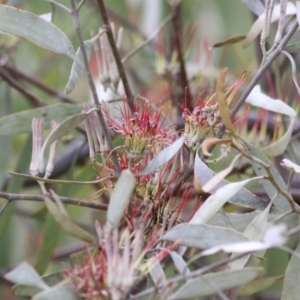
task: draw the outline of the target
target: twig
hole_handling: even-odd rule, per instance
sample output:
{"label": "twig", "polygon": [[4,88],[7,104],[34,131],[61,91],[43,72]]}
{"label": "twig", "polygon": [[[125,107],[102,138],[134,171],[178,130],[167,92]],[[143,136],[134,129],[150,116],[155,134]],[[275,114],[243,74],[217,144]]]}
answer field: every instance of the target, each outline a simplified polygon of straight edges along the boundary
{"label": "twig", "polygon": [[[264,65],[260,68],[239,99],[234,107],[231,112],[231,118],[233,118],[245,101],[250,93],[257,83],[262,76],[268,68],[279,55],[284,48],[287,43],[299,26],[296,20],[295,23],[294,23],[289,31],[281,41],[277,48],[274,51],[268,58]],[[223,134],[225,129],[224,127],[224,129],[222,128]]]}
{"label": "twig", "polygon": [[[0,198],[4,198],[5,199],[9,202],[16,201],[34,201],[43,202],[45,198],[45,195],[40,195],[20,194],[16,194],[10,193],[0,192]],[[61,201],[65,204],[76,205],[78,206],[91,208],[106,211],[108,206],[105,204],[89,202],[90,201],[81,200],[73,198],[66,197],[60,196]]]}
{"label": "twig", "polygon": [[65,102],[74,104],[77,102],[62,93],[50,86],[46,84],[36,77],[24,72],[17,68],[11,65],[7,64],[6,63],[3,67],[4,69],[15,76],[16,76],[32,84],[53,96],[60,99]]}
{"label": "twig", "polygon": [[115,41],[112,31],[111,26],[109,22],[105,6],[103,2],[103,0],[97,0],[98,5],[102,18],[104,25],[104,26],[107,30],[107,34],[108,40],[109,41],[113,56],[114,56],[115,60],[121,80],[122,80],[126,96],[127,96],[128,100],[128,104],[131,109],[133,109],[133,104],[134,100],[132,92],[130,88],[128,80],[126,75],[125,70],[120,57]]}
{"label": "twig", "polygon": [[165,18],[165,19],[152,35],[145,40],[141,45],[131,51],[126,55],[122,58],[122,63],[124,63],[136,53],[144,47],[154,39],[161,31],[170,20],[172,20],[173,16],[171,15]]}
{"label": "twig", "polygon": [[183,92],[183,93],[186,92],[186,103],[187,107],[191,107],[191,103],[192,99],[191,100],[189,85],[186,72],[184,59],[183,58],[182,47],[181,47],[180,26],[180,4],[179,4],[174,7],[173,16],[173,25],[174,33],[175,45],[178,56],[178,59],[180,67],[180,79]]}
{"label": "twig", "polygon": [[[78,38],[83,59],[84,66],[87,74],[89,84],[92,94],[95,106],[99,107],[98,112],[99,119],[103,134],[108,143],[108,147],[111,152],[111,156],[115,169],[117,176],[120,174],[120,165],[119,167],[117,156],[115,151],[112,151],[113,147],[105,121],[105,120],[100,107],[101,106],[98,97],[96,89],[91,73],[85,47],[81,30],[80,25],[78,13],[78,8],[77,8],[74,0],[70,0],[72,9],[72,17],[74,25]],[[112,34],[110,30],[109,32]]]}
{"label": "twig", "polygon": [[0,66],[0,77],[1,77],[11,86],[17,90],[27,98],[32,103],[34,107],[39,107],[46,106],[46,104],[41,100],[23,87],[14,79],[2,68]]}

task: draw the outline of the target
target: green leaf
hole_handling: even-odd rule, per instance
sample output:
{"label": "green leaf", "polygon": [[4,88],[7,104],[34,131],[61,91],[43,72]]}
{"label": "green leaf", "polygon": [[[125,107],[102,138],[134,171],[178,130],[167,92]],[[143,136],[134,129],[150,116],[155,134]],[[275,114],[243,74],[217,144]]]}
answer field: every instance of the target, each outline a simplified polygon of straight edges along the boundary
{"label": "green leaf", "polygon": [[52,144],[55,141],[67,134],[83,121],[87,116],[87,114],[86,113],[82,113],[70,117],[60,124],[55,130],[51,132],[45,141],[42,148],[40,152],[38,167],[39,171],[42,173],[44,170],[44,155],[46,148]]}
{"label": "green leaf", "polygon": [[118,227],[123,216],[125,210],[129,202],[135,187],[135,182],[136,182],[135,178],[129,169],[122,172],[111,195],[107,213],[107,219],[114,229]]}
{"label": "green leaf", "polygon": [[248,183],[255,180],[261,179],[263,177],[256,177],[237,182],[227,184],[220,188],[205,201],[197,211],[194,215],[190,222],[190,223],[195,224],[203,224],[208,222],[221,208],[233,195],[237,194],[240,189],[242,188]]}
{"label": "green leaf", "polygon": [[185,137],[184,135],[178,139],[172,144],[163,150],[151,160],[145,169],[136,176],[141,176],[148,175],[154,172],[155,171],[160,167],[169,161],[174,157],[184,144]]}
{"label": "green leaf", "polygon": [[64,120],[68,117],[80,112],[82,108],[82,105],[58,104],[55,105],[44,107],[27,110],[20,112],[8,115],[0,118],[0,136],[15,135],[15,134],[28,133],[32,131],[31,126],[32,119],[35,118],[43,119],[45,124],[44,123],[44,128],[50,128],[51,121],[54,120],[60,122]]}
{"label": "green leaf", "polygon": [[281,299],[283,300],[287,300],[298,299],[300,294],[300,271],[299,273],[300,267],[300,261],[299,257],[300,249],[300,242],[298,242],[298,244],[294,252],[298,254],[297,256],[293,254],[288,264],[288,266],[286,270],[285,275],[283,286],[282,295]]}
{"label": "green leaf", "polygon": [[[267,202],[253,194],[249,191],[243,188],[230,198],[228,201],[230,203],[241,206],[255,209],[262,210],[269,204]],[[196,154],[194,168],[195,181],[196,179],[201,187],[202,187],[216,175],[199,157],[197,153]],[[214,193],[216,191],[220,188],[230,183],[228,180],[223,180],[218,184],[212,189],[211,189],[210,193]]]}
{"label": "green leaf", "polygon": [[18,37],[26,40],[38,46],[48,50],[56,53],[65,55],[73,59],[73,60],[77,60],[76,54],[72,44],[68,37],[62,32],[59,28],[34,14],[26,11],[14,8],[9,6],[1,5],[0,8],[0,30],[7,33]]}
{"label": "green leaf", "polygon": [[161,239],[172,242],[180,241],[180,245],[181,244],[185,246],[198,248],[200,249],[204,249],[227,243],[232,243],[249,241],[245,236],[238,232],[232,229],[219,227],[218,226],[184,223],[175,226],[166,233]]}
{"label": "green leaf", "polygon": [[199,277],[188,282],[178,289],[174,294],[167,298],[167,300],[194,299],[199,297],[203,297],[218,294],[218,290],[224,290],[243,285],[251,281],[257,277],[262,273],[263,269],[261,268],[245,268],[241,270],[225,271],[213,273]]}
{"label": "green leaf", "polygon": [[[74,237],[91,244],[95,242],[94,238],[86,231],[78,226],[72,222],[66,214],[60,210],[56,204],[48,197],[46,195],[45,199],[45,203],[49,212],[64,231]],[[59,197],[58,196],[53,194],[53,198],[54,196],[58,202],[59,201]]]}
{"label": "green leaf", "polygon": [[47,290],[41,292],[35,295],[32,299],[33,300],[54,300],[52,299],[59,300],[80,300],[80,298],[70,284],[70,283],[67,279],[59,284],[56,285]]}
{"label": "green leaf", "polygon": [[239,36],[234,36],[223,41],[216,43],[211,47],[215,48],[222,47],[227,45],[231,45],[239,42],[245,39],[247,37],[244,35],[237,35]]}
{"label": "green leaf", "polygon": [[[246,48],[253,42],[255,38],[259,35],[263,28],[265,20],[266,15],[264,12],[263,14],[259,16],[257,20],[255,21],[247,35],[247,36],[243,44],[243,47]],[[279,4],[274,7],[271,19],[271,23],[272,23],[278,20],[280,16],[280,4]],[[296,8],[294,4],[288,1],[286,11],[286,15],[292,15],[296,14]]]}
{"label": "green leaf", "polygon": [[[81,47],[79,47],[76,53],[77,59],[78,60],[73,62],[69,79],[65,89],[65,93],[68,94],[72,92],[79,83],[80,80],[82,76],[85,72],[85,68],[84,68],[82,52],[80,48]],[[97,41],[99,37],[104,31],[101,31],[95,36],[91,39],[84,42],[87,58],[89,59],[91,55],[93,46],[96,41]],[[80,64],[79,61],[83,63]]]}
{"label": "green leaf", "polygon": [[278,282],[284,278],[284,275],[278,275],[280,276],[269,277],[258,279],[247,284],[242,288],[240,293],[239,296],[247,296],[252,295],[265,290],[271,287]]}
{"label": "green leaf", "polygon": [[[17,296],[23,297],[27,297],[31,298],[34,295],[40,291],[40,288],[25,286],[26,285],[17,284],[12,287],[12,293]],[[53,285],[58,283],[65,279],[65,278],[62,271],[58,272],[52,273],[42,277],[43,281],[49,286],[53,286]]]}
{"label": "green leaf", "polygon": [[169,254],[173,261],[174,265],[180,274],[185,275],[187,275],[191,273],[191,271],[189,269],[187,264],[183,258],[181,254],[180,256],[177,252],[173,251],[170,251]]}
{"label": "green leaf", "polygon": [[27,286],[34,287],[42,290],[44,289],[48,289],[49,287],[48,286],[42,279],[32,266],[26,262],[24,262],[6,274],[4,277],[6,279],[17,284],[21,284]]}

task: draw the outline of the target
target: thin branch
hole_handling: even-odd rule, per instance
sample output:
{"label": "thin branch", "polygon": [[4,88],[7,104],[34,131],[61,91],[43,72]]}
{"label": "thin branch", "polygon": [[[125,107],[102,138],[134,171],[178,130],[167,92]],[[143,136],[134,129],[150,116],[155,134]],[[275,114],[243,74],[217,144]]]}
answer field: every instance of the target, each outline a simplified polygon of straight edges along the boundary
{"label": "thin branch", "polygon": [[76,103],[76,101],[61,93],[57,90],[41,81],[40,79],[30,74],[26,73],[15,67],[11,65],[7,64],[6,63],[3,67],[3,68],[14,76],[23,79],[23,80],[28,82],[41,89],[51,95],[67,103],[77,104]]}
{"label": "thin branch", "polygon": [[168,22],[172,20],[173,16],[171,15],[167,17],[166,17],[161,24],[152,35],[145,40],[141,45],[131,51],[126,55],[122,58],[122,63],[124,63],[135,54],[149,43],[154,39],[155,39],[157,35],[158,35]]}
{"label": "thin branch", "polygon": [[98,112],[99,119],[102,130],[104,136],[107,141],[109,149],[112,153],[111,155],[117,176],[120,174],[120,165],[119,167],[117,156],[115,151],[112,151],[113,147],[105,121],[102,111],[100,107],[101,106],[98,97],[96,89],[91,73],[85,47],[83,38],[80,26],[79,18],[77,8],[74,0],[70,0],[72,8],[72,17],[74,25],[78,38],[83,59],[84,66],[87,74],[89,84],[92,94],[95,106],[99,107]]}
{"label": "thin branch", "polygon": [[128,99],[128,103],[130,108],[133,109],[133,103],[134,99],[133,96],[125,71],[124,67],[121,60],[119,52],[116,45],[115,41],[109,21],[106,10],[103,0],[97,0],[98,5],[104,25],[105,26],[103,27],[107,29],[107,33],[108,41],[109,41],[113,56],[114,56],[115,60],[121,80],[122,80],[125,92],[126,95]]}
{"label": "thin branch", "polygon": [[192,99],[190,93],[189,85],[187,77],[186,69],[185,68],[185,64],[182,51],[181,40],[180,31],[181,33],[180,26],[180,12],[181,4],[179,4],[174,7],[173,18],[173,25],[174,33],[175,45],[178,57],[178,59],[180,67],[180,79],[183,92],[183,93],[186,92],[186,103],[187,107],[191,107],[191,103]]}
{"label": "thin branch", "polygon": [[299,26],[296,20],[295,23],[294,23],[289,31],[281,41],[277,48],[276,49],[268,58],[265,64],[260,68],[247,87],[234,107],[231,112],[231,117],[232,119],[239,110],[244,103],[248,96],[259,80],[266,71],[268,68],[280,54],[281,52],[284,48],[287,43],[295,32]]}
{"label": "thin branch", "polygon": [[67,13],[71,14],[71,10],[65,6],[53,0],[45,0],[49,3],[55,5],[60,8],[67,12]]}
{"label": "thin branch", "polygon": [[9,73],[2,68],[0,66],[0,77],[5,81],[11,86],[17,90],[29,100],[34,107],[39,107],[46,106],[46,103],[45,103],[37,97],[30,92],[28,91],[22,86],[13,78],[12,78]]}
{"label": "thin branch", "polygon": [[[0,198],[6,199],[8,202],[17,201],[32,201],[43,202],[45,198],[45,195],[40,195],[20,194],[16,194],[10,193],[0,192]],[[91,208],[106,211],[108,207],[106,204],[96,203],[91,202],[83,200],[72,198],[60,196],[61,201],[65,204],[75,205],[78,206]],[[50,193],[48,197],[51,197]]]}

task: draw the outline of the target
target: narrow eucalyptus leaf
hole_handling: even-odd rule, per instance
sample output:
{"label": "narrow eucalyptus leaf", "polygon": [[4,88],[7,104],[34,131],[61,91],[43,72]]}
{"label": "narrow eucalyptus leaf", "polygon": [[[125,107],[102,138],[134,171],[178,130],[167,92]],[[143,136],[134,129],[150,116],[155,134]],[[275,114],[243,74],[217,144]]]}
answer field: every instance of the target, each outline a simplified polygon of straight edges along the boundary
{"label": "narrow eucalyptus leaf", "polygon": [[271,287],[275,284],[280,281],[284,278],[284,275],[278,275],[280,276],[269,277],[258,279],[253,281],[249,283],[244,286],[239,294],[239,296],[247,296],[252,295],[265,290]]}
{"label": "narrow eucalyptus leaf", "polygon": [[[12,286],[12,293],[17,296],[26,297],[32,297],[37,293],[41,290],[40,289],[35,287],[31,287],[19,284]],[[64,275],[62,271],[54,273],[52,273],[42,277],[43,281],[50,286],[51,286],[60,282],[65,279]]]}
{"label": "narrow eucalyptus leaf", "polygon": [[45,197],[45,203],[47,208],[49,212],[64,231],[74,237],[91,244],[95,242],[94,238],[86,231],[78,226],[69,219],[58,207],[49,197]]}
{"label": "narrow eucalyptus leaf", "polygon": [[179,272],[179,273],[183,275],[187,275],[191,273],[190,269],[189,269],[187,264],[182,256],[183,255],[180,255],[176,252],[171,250],[169,254],[172,259],[174,263],[174,265]]}
{"label": "narrow eucalyptus leaf", "polygon": [[[69,79],[65,89],[65,93],[68,94],[72,92],[79,83],[80,80],[85,71],[84,67],[82,51],[79,47],[76,53],[78,60],[73,62]],[[91,55],[94,43],[96,42],[99,37],[103,32],[99,32],[96,36],[89,40],[85,41],[84,42],[87,58],[89,59]],[[80,65],[79,61],[83,62]]]}
{"label": "narrow eucalyptus leaf", "polygon": [[[262,199],[253,194],[249,191],[243,188],[230,198],[228,201],[230,203],[241,206],[255,209],[262,210],[268,205],[268,201]],[[195,179],[202,188],[205,184],[209,181],[217,174],[209,168],[199,157],[197,153],[196,154],[194,168],[194,173]],[[210,194],[215,192],[222,187],[230,183],[229,181],[223,180],[218,184],[214,188],[210,190]]]}
{"label": "narrow eucalyptus leaf", "polygon": [[195,248],[204,249],[227,243],[232,243],[249,241],[245,236],[238,232],[232,229],[209,225],[201,224],[196,224],[184,223],[175,226],[166,233],[161,239],[166,241],[175,242],[179,240],[182,245]]}
{"label": "narrow eucalyptus leaf", "polygon": [[289,144],[290,143],[293,131],[294,125],[296,118],[292,117],[290,119],[290,123],[287,130],[286,130],[284,134],[280,139],[269,145],[265,147],[260,149],[262,153],[269,157],[275,157],[280,155],[283,154]]}
{"label": "narrow eucalyptus leaf", "polygon": [[298,299],[300,294],[300,271],[299,273],[300,267],[300,261],[299,257],[300,249],[300,240],[294,252],[298,254],[297,256],[293,254],[288,264],[285,274],[281,299],[284,300]]}
{"label": "narrow eucalyptus leaf", "polygon": [[232,288],[240,286],[245,284],[255,279],[262,273],[263,269],[261,268],[245,268],[241,270],[229,271],[225,271],[208,274],[192,280],[188,282],[179,288],[174,294],[167,298],[167,300],[196,299],[196,298],[218,294],[218,291]]}
{"label": "narrow eucalyptus leaf", "polygon": [[53,120],[60,122],[71,116],[72,116],[78,113],[82,110],[82,105],[58,104],[45,107],[31,109],[16,113],[5,116],[0,118],[0,136],[5,136],[32,132],[31,123],[33,118],[44,119],[44,128],[50,128],[51,122]]}
{"label": "narrow eucalyptus leaf", "polygon": [[130,170],[124,170],[121,174],[111,195],[107,213],[107,219],[110,224],[115,228],[119,226],[121,220],[124,214],[124,212],[130,200],[132,194],[134,190],[136,181],[133,175]]}
{"label": "narrow eucalyptus leaf", "polygon": [[48,289],[48,285],[44,282],[40,276],[36,271],[29,263],[25,262],[23,263],[12,270],[5,275],[4,278],[9,281],[26,286],[37,288],[41,290],[46,289]]}
{"label": "narrow eucalyptus leaf", "polygon": [[[262,31],[264,24],[266,16],[265,12],[258,17],[258,18],[254,23],[251,28],[247,35],[247,36],[243,44],[244,49],[245,48],[249,46],[260,33]],[[278,20],[280,16],[280,4],[279,4],[274,7],[272,15],[271,22],[272,23]],[[296,8],[294,4],[292,2],[288,2],[287,5],[286,11],[286,15],[292,15],[296,14]]]}
{"label": "narrow eucalyptus leaf", "polygon": [[87,117],[87,113],[82,113],[70,117],[60,124],[55,130],[51,132],[45,141],[41,150],[39,158],[39,163],[38,168],[41,173],[44,171],[44,155],[46,148],[52,144],[55,141],[67,134],[77,126]]}
{"label": "narrow eucalyptus leaf", "polygon": [[287,104],[281,100],[279,99],[274,99],[266,95],[261,91],[261,87],[258,85],[256,85],[251,92],[247,98],[246,101],[248,104],[268,110],[277,113],[283,114],[292,117],[296,117],[297,114],[295,110]]}
{"label": "narrow eucalyptus leaf", "polygon": [[56,285],[47,290],[41,292],[35,295],[32,299],[33,300],[54,300],[52,299],[59,300],[79,300],[81,299],[73,288],[68,280],[64,280],[59,284]]}
{"label": "narrow eucalyptus leaf", "polygon": [[221,208],[230,198],[236,194],[248,183],[255,180],[261,179],[261,177],[256,177],[237,182],[230,183],[221,187],[204,202],[194,215],[190,222],[190,223],[195,224],[203,224],[208,222]]}
{"label": "narrow eucalyptus leaf", "polygon": [[157,262],[153,267],[151,267],[150,271],[150,275],[152,279],[155,284],[161,284],[165,282],[166,284],[167,280],[167,279],[164,271],[160,263],[161,262]]}
{"label": "narrow eucalyptus leaf", "polygon": [[59,28],[36,15],[27,11],[22,10],[18,9],[8,6],[4,5],[0,5],[0,30],[7,33],[18,37],[26,40],[38,46],[48,50],[56,53],[65,55],[75,60],[77,60],[76,54],[72,44],[68,37],[62,32]]}
{"label": "narrow eucalyptus leaf", "polygon": [[[256,241],[261,240],[265,232],[267,225],[268,217],[269,213],[272,203],[270,203],[266,209],[258,214],[249,224],[243,233],[243,235],[252,241]],[[235,260],[229,263],[230,268],[231,270],[243,268],[249,259],[250,258],[250,254],[249,254],[237,260]],[[232,254],[232,257],[234,257],[234,254]]]}
{"label": "narrow eucalyptus leaf", "polygon": [[184,135],[178,139],[172,144],[166,148],[162,150],[159,154],[152,159],[144,170],[137,175],[137,176],[141,176],[148,175],[154,172],[155,171],[160,167],[169,161],[176,155],[183,145],[185,140],[185,136]]}
{"label": "narrow eucalyptus leaf", "polygon": [[[269,170],[277,184],[281,189],[286,191],[287,187],[284,181],[279,173],[269,159],[258,149],[249,143],[243,140],[243,144],[244,143],[249,154],[257,158],[265,163],[269,166]],[[278,193],[276,188],[270,181],[266,180],[262,180],[261,183],[263,187],[268,195],[270,199],[273,199],[276,194],[276,196],[273,202],[276,208],[284,212],[291,210],[291,207],[288,201],[282,194]],[[293,228],[299,224],[298,218],[297,214],[291,214],[280,220],[285,223],[289,228]],[[268,176],[267,172],[263,166],[257,162],[251,161],[253,169],[258,176]],[[298,242],[298,235],[294,235],[289,238],[288,246],[294,249]]]}
{"label": "narrow eucalyptus leaf", "polygon": [[239,42],[245,39],[247,37],[244,35],[237,35],[239,36],[235,36],[227,39],[223,41],[217,43],[212,46],[214,48],[222,47],[228,45],[234,44]]}

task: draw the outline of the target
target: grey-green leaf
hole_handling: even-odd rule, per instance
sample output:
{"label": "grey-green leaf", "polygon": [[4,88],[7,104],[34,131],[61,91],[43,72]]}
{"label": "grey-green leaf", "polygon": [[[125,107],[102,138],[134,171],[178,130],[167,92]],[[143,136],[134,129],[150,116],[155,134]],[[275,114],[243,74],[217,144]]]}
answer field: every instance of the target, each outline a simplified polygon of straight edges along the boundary
{"label": "grey-green leaf", "polygon": [[82,113],[70,117],[60,124],[55,130],[51,132],[45,141],[41,150],[39,158],[39,165],[38,167],[41,174],[44,170],[44,155],[46,148],[52,144],[55,141],[67,134],[83,121],[87,116],[87,114],[86,113]]}
{"label": "grey-green leaf", "polygon": [[300,261],[299,257],[300,249],[300,242],[298,242],[298,244],[294,252],[298,254],[297,256],[293,254],[288,264],[288,266],[285,273],[282,295],[281,299],[286,300],[299,299],[300,291],[300,271],[299,273],[300,267]]}
{"label": "grey-green leaf", "polygon": [[132,194],[135,187],[135,178],[130,170],[124,170],[121,174],[111,195],[107,213],[107,220],[114,228],[118,227],[123,216],[125,210],[128,204]]}
{"label": "grey-green leaf", "polygon": [[[255,209],[262,210],[268,205],[268,201],[262,199],[253,194],[249,191],[243,188],[229,199],[228,200],[230,203],[241,206]],[[200,185],[203,186],[210,180],[215,176],[215,172],[210,169],[199,157],[197,153],[196,154],[194,168],[194,174]],[[213,193],[230,182],[226,180],[222,180],[219,184],[214,187],[216,188],[211,189],[210,193]]]}
{"label": "grey-green leaf", "polygon": [[227,271],[217,272],[202,276],[188,282],[181,287],[172,295],[167,299],[169,300],[194,299],[200,297],[208,296],[218,294],[218,291],[228,289],[235,287],[241,286],[253,280],[261,274],[263,270],[262,268],[245,268],[241,270]]}
{"label": "grey-green leaf", "polygon": [[49,288],[47,284],[44,282],[40,276],[30,264],[26,262],[24,262],[9,272],[3,277],[9,281],[14,282],[14,283],[37,288],[41,290]]}
{"label": "grey-green leaf", "polygon": [[[72,65],[70,76],[67,84],[65,89],[65,93],[68,94],[72,92],[79,83],[80,80],[85,71],[83,61],[83,58],[81,48],[78,48],[76,55],[78,59],[78,61],[74,61]],[[96,35],[96,36],[89,40],[85,41],[84,42],[87,58],[89,59],[91,55],[93,46],[99,37],[103,32],[104,31],[100,32]],[[80,64],[79,61],[83,62]]]}
{"label": "grey-green leaf", "polygon": [[[278,186],[283,190],[287,190],[287,186],[279,173],[271,162],[260,150],[256,148],[252,145],[243,140],[244,145],[245,144],[248,151],[251,155],[259,159],[268,165],[269,165],[269,169]],[[263,180],[260,182],[271,200],[277,194],[276,198],[274,199],[273,203],[276,207],[284,212],[289,211],[291,207],[287,199],[282,195],[276,192],[278,191],[271,182],[267,180]],[[299,224],[298,218],[297,214],[291,214],[282,219],[282,221],[287,224],[288,228],[293,228]],[[252,161],[251,163],[254,171],[257,175],[262,176],[268,176],[267,171],[259,163]],[[287,245],[293,249],[297,245],[298,241],[298,235],[294,235],[290,237]]]}
{"label": "grey-green leaf", "polygon": [[0,135],[5,136],[31,132],[31,123],[33,118],[44,119],[44,128],[50,128],[51,121],[54,120],[60,122],[71,116],[72,116],[78,113],[82,110],[82,105],[58,104],[55,105],[27,110],[20,112],[8,115],[0,118]]}
{"label": "grey-green leaf", "polygon": [[7,33],[18,37],[26,40],[38,46],[48,50],[56,53],[65,55],[75,60],[77,60],[76,54],[72,44],[68,37],[62,32],[59,28],[36,15],[30,12],[18,9],[8,6],[4,5],[0,5],[0,30]]}
{"label": "grey-green leaf", "polygon": [[143,171],[138,174],[137,176],[141,176],[148,175],[152,173],[158,169],[160,167],[169,161],[176,155],[183,145],[184,143],[185,137],[184,135],[178,139],[172,144],[166,148],[162,150],[159,154],[154,157]]}
{"label": "grey-green leaf", "polygon": [[69,280],[65,280],[59,284],[56,285],[47,290],[41,292],[35,295],[32,299],[33,300],[54,300],[52,299],[59,300],[79,300],[80,298],[70,284]]}
{"label": "grey-green leaf", "polygon": [[209,225],[201,224],[196,224],[184,223],[178,225],[174,227],[165,234],[161,239],[166,241],[175,242],[179,240],[182,245],[195,248],[204,249],[227,243],[244,242],[249,240],[244,236],[240,233],[232,229]]}
{"label": "grey-green leaf", "polygon": [[263,177],[252,177],[254,178],[247,179],[242,181],[230,183],[221,187],[204,202],[196,212],[193,217],[190,221],[190,223],[195,224],[203,224],[208,222],[221,208],[225,203],[235,195],[247,184],[254,180],[261,179]]}
{"label": "grey-green leaf", "polygon": [[[30,297],[30,298],[41,290],[40,288],[25,286],[26,285],[17,284],[12,287],[12,293],[17,296],[24,297]],[[51,286],[60,282],[65,279],[64,275],[62,271],[57,272],[53,273],[52,273],[42,277],[43,281],[50,286]]]}

